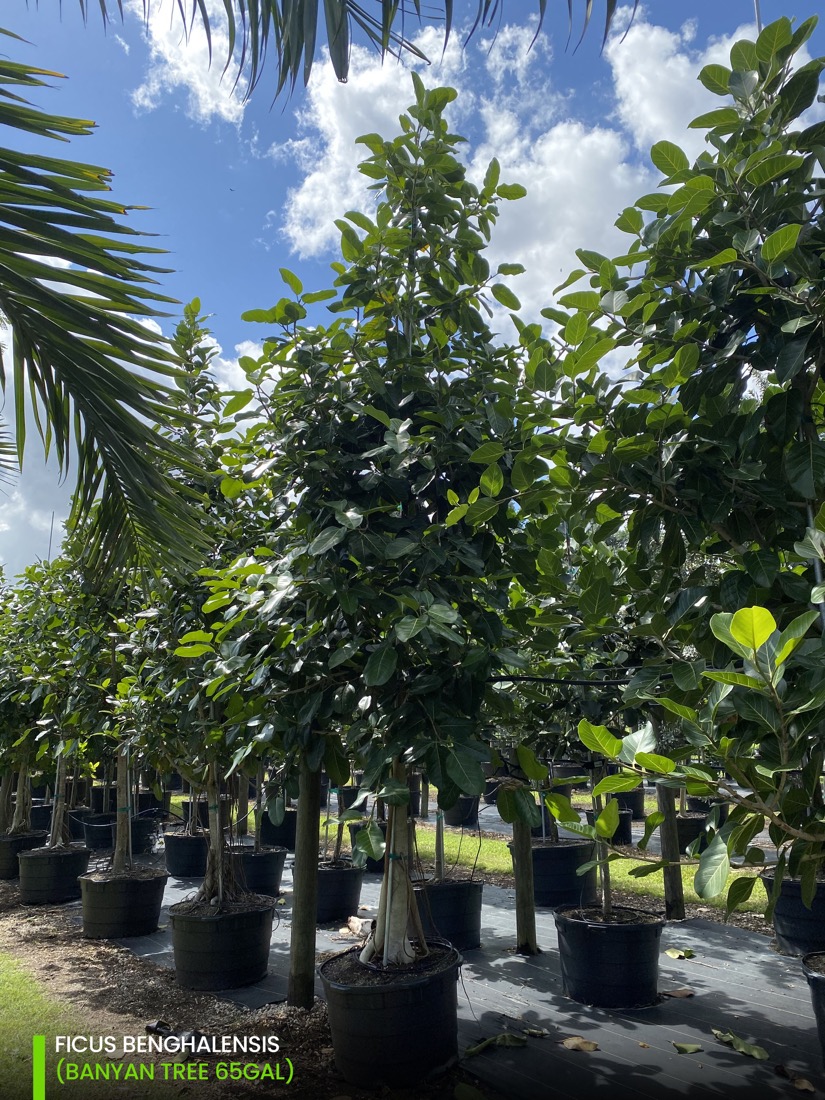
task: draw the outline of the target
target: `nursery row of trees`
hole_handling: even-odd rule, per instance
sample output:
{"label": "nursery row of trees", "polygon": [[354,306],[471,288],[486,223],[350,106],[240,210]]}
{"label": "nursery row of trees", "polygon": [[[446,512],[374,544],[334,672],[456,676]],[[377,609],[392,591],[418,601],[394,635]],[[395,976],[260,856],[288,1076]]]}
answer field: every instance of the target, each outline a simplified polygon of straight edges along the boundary
{"label": "nursery row of trees", "polygon": [[[586,251],[540,323],[526,323],[508,281],[519,265],[490,266],[485,254],[501,205],[524,194],[492,161],[480,187],[468,180],[443,114],[456,93],[413,79],[415,99],[394,139],[366,134],[362,172],[378,195],[370,214],[350,210],[340,219],[341,257],[332,288],[309,292],[285,269],[283,298],[244,317],[264,329],[262,357],[241,359],[248,387],[226,395],[209,376],[211,347],[198,301],[187,307],[172,344],[182,371],[165,472],[198,509],[199,540],[209,548],[200,570],[90,571],[83,558],[84,529],[74,531],[62,559],[32,567],[6,594],[0,625],[4,768],[19,773],[53,752],[62,760],[94,759],[114,739],[208,786],[213,805],[220,777],[278,760],[305,807],[316,807],[320,769],[341,784],[357,759],[366,785],[389,804],[392,851],[404,857],[407,831],[392,826],[408,799],[404,768],[423,767],[445,807],[484,788],[483,765],[503,739],[519,743],[527,777],[542,779],[541,757],[563,755],[573,742],[625,766],[601,791],[629,789],[643,772],[738,802],[701,861],[699,888],[717,894],[734,851],[759,864],[751,840],[768,824],[790,867],[812,891],[825,831],[821,791],[825,666],[822,659],[825,455],[822,379],[825,284],[822,213],[825,125],[799,119],[817,97],[822,59],[794,68],[794,59],[815,26],[782,19],[699,75],[721,106],[691,123],[706,134],[707,149],[692,165],[679,147],[660,141],[651,152],[662,186],[622,212],[616,225],[629,236],[624,254],[613,259]],[[404,859],[391,862],[381,906],[396,907],[378,926],[392,960],[407,957]],[[526,788],[513,784],[500,804],[504,814],[532,824],[538,811]],[[651,730],[667,730],[669,755],[657,752]],[[513,323],[518,337],[509,343],[493,327]],[[554,795],[549,806],[562,817],[570,807]],[[311,995],[313,958],[302,971]]]}

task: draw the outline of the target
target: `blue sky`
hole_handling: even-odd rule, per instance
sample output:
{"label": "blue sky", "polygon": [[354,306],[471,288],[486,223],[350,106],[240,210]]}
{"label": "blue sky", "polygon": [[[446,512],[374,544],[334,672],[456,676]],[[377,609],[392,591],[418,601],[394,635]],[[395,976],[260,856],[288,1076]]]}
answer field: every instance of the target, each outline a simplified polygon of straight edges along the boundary
{"label": "blue sky", "polygon": [[[163,290],[183,302],[198,295],[220,347],[219,378],[228,389],[240,383],[236,356],[254,351],[263,330],[239,320],[243,310],[271,305],[283,292],[278,267],[295,270],[308,290],[328,286],[330,261],[336,260],[334,218],[369,201],[353,138],[370,130],[393,135],[398,115],[412,99],[409,75],[393,58],[381,65],[374,52],[355,46],[349,83],[338,85],[321,50],[309,87],[273,103],[265,78],[248,103],[220,73],[222,0],[206,0],[216,14],[216,62],[210,71],[201,33],[185,44],[170,0],[152,0],[148,25],[139,16],[143,0],[124,0],[125,21],[116,16],[105,31],[94,3],[85,28],[75,0],[44,0],[5,0],[0,25],[28,39],[28,44],[3,43],[10,57],[66,74],[55,89],[39,92],[35,101],[45,109],[97,121],[95,135],[52,151],[114,170],[114,198],[152,208],[129,216],[135,225],[155,234],[175,272],[163,281]],[[646,155],[652,142],[665,138],[683,145],[692,157],[701,151],[701,138],[684,128],[690,119],[718,102],[697,83],[696,74],[708,60],[726,62],[730,42],[753,33],[753,0],[647,1],[626,37],[600,53],[603,4],[595,4],[594,23],[577,52],[567,49],[567,4],[551,0],[542,35],[529,53],[537,5],[520,0],[506,4],[498,38],[479,33],[463,51],[458,32],[443,53],[440,27],[422,27],[420,42],[434,63],[421,72],[426,82],[459,88],[450,125],[470,139],[466,154],[469,171],[480,176],[492,155],[502,163],[502,178],[525,185],[529,196],[503,210],[490,258],[524,263],[528,273],[513,284],[531,321],[575,263],[574,248],[587,247],[614,254],[622,249],[621,235],[611,226],[623,207],[657,184]],[[50,517],[55,513],[54,553],[70,492],[32,446],[23,475],[0,502],[0,557],[9,576],[48,552]],[[802,20],[814,12],[812,0],[761,0],[763,23],[784,15]],[[819,27],[809,47],[812,54],[825,52],[825,27]],[[19,135],[0,134],[0,144],[24,145]],[[458,5],[456,21],[475,11],[475,4]]]}

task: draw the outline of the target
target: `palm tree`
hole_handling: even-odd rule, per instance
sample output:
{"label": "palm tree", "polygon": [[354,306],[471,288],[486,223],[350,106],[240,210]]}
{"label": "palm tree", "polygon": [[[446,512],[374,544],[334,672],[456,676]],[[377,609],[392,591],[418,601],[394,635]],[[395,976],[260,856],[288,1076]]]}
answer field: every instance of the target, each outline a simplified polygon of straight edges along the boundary
{"label": "palm tree", "polygon": [[[319,13],[318,0],[224,0],[228,25],[229,54],[224,63],[228,69],[236,60],[238,77],[244,72],[247,80],[247,94],[251,93],[261,77],[268,56],[273,54],[276,73],[275,96],[287,86],[294,88],[301,74],[306,85],[312,68],[318,35]],[[425,57],[406,35],[409,22],[422,19],[419,0],[410,8],[403,0],[383,0],[368,7],[356,0],[325,0],[323,7],[326,40],[337,79],[346,82],[353,31],[384,55],[406,51],[420,58]],[[477,7],[470,35],[480,28],[496,28],[502,18],[502,0],[477,0]],[[186,29],[199,17],[210,40],[210,20],[205,0],[173,0]],[[453,0],[443,0],[427,11],[429,21],[443,20],[446,44],[452,29],[454,10]],[[593,0],[567,0],[569,35],[574,31],[574,9],[583,9],[581,36],[585,34],[592,16]],[[609,34],[619,0],[605,0],[603,44]],[[548,0],[537,0],[539,22],[537,32],[541,29]],[[98,0],[104,22],[108,21],[107,0]],[[91,0],[79,0],[85,18]],[[154,0],[143,0],[144,12],[148,15]],[[122,17],[122,0],[116,0]],[[639,0],[633,0],[633,15]]]}
{"label": "palm tree", "polygon": [[[63,474],[76,458],[77,480],[70,525],[89,514],[94,500],[99,498],[87,548],[90,569],[107,571],[151,555],[169,561],[191,560],[203,544],[199,521],[169,471],[187,466],[186,450],[154,428],[175,418],[169,403],[178,371],[172,351],[151,322],[171,300],[156,291],[156,277],[165,271],[142,258],[162,251],[149,246],[144,235],[116,219],[130,209],[111,199],[108,170],[78,162],[0,147],[0,317],[11,331],[10,349],[0,349],[0,384],[14,381],[14,436],[0,422],[0,462],[5,472],[24,457],[28,414],[35,422],[47,454],[53,450]],[[62,141],[90,133],[91,122],[47,114],[23,99],[22,90],[43,87],[52,73],[0,58],[0,126]]]}

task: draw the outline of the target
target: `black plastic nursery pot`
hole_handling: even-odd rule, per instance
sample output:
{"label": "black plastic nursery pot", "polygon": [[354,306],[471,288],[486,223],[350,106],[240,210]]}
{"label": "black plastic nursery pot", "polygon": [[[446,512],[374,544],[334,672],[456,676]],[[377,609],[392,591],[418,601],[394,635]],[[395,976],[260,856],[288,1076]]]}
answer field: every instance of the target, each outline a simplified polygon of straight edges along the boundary
{"label": "black plastic nursery pot", "polygon": [[83,826],[84,820],[92,816],[95,812],[89,807],[83,806],[67,809],[66,814],[68,819],[70,835],[73,840],[78,840],[85,841],[85,836]]}
{"label": "black plastic nursery pot", "polygon": [[74,900],[81,897],[81,889],[78,878],[87,871],[91,853],[89,848],[41,848],[23,852],[19,855],[20,879],[20,899],[23,904],[46,904]]}
{"label": "black plastic nursery pot", "polygon": [[285,847],[266,848],[256,853],[252,847],[239,845],[231,848],[230,856],[235,878],[242,888],[261,895],[275,896],[279,894],[287,852]]}
{"label": "black plastic nursery pot", "polygon": [[703,851],[709,842],[706,830],[708,815],[700,813],[686,816],[677,815],[676,819],[678,843],[680,853],[684,853],[687,848],[698,838],[702,838],[699,847],[699,851]]}
{"label": "black plastic nursery pot", "polygon": [[156,872],[150,875],[106,877],[92,873],[80,876],[83,920],[83,935],[87,938],[117,938],[152,934],[158,926],[164,891],[168,878],[165,872]]}
{"label": "black plastic nursery pot", "polygon": [[461,795],[456,804],[444,811],[444,824],[451,827],[478,828],[479,796]]}
{"label": "black plastic nursery pot", "polygon": [[18,877],[19,871],[18,857],[21,852],[37,848],[45,844],[47,836],[46,831],[35,831],[23,834],[0,835],[0,879],[9,879]]}
{"label": "black plastic nursery pot", "polygon": [[549,841],[533,844],[532,852],[535,904],[539,906],[590,905],[595,902],[597,895],[597,876],[595,866],[580,876],[577,872],[578,868],[594,859],[594,842],[588,839],[576,840],[563,839],[557,842]]}
{"label": "black plastic nursery pot", "polygon": [[481,923],[483,883],[473,880],[421,883],[414,887],[420,917],[426,938],[437,937],[447,941],[460,951],[478,948],[481,943]]}
{"label": "black plastic nursery pot", "polygon": [[[778,948],[781,953],[795,956],[818,952],[825,952],[825,883],[819,883],[810,908],[806,907],[802,899],[801,882],[786,876],[782,880],[773,916],[773,924]],[[774,885],[774,875],[768,872],[760,875],[769,897]]]}
{"label": "black plastic nursery pot", "polygon": [[[228,829],[231,824],[231,799],[225,796],[221,796],[219,804],[220,808],[219,813],[221,829]],[[209,810],[207,801],[204,797],[195,800],[197,823],[205,829],[209,827]],[[188,822],[192,813],[192,799],[182,799],[182,809],[184,821]]]}
{"label": "black plastic nursery pot", "polygon": [[295,852],[297,825],[297,808],[287,807],[283,821],[277,826],[273,824],[267,812],[263,812],[261,826],[261,841],[264,845],[276,847],[285,847],[288,851]]}
{"label": "black plastic nursery pot", "polygon": [[703,798],[695,796],[687,796],[687,807],[689,812],[709,814],[715,807],[717,811],[718,823],[720,826],[726,822],[730,807],[730,803],[719,800]]}
{"label": "black plastic nursery pot", "polygon": [[96,813],[83,818],[84,843],[87,848],[94,850],[112,849],[114,845],[114,826],[116,822],[116,813]]}
{"label": "black plastic nursery pot", "polygon": [[554,914],[558,938],[558,947],[565,995],[578,1002],[604,1008],[627,1009],[647,1007],[658,1001],[658,966],[660,937],[666,920],[648,913],[614,907],[615,921],[605,922],[597,908],[561,907]]}
{"label": "black plastic nursery pot", "polygon": [[613,796],[619,804],[620,808],[625,809],[629,809],[632,813],[632,820],[639,821],[645,819],[645,807],[644,802],[645,794],[643,786],[640,786],[633,790],[625,792],[615,792]]}
{"label": "black plastic nursery pot", "polygon": [[104,786],[102,785],[93,785],[91,789],[91,808],[97,813],[109,812],[115,810],[117,786],[115,785]]}
{"label": "black plastic nursery pot", "polygon": [[241,987],[262,980],[267,973],[275,900],[271,897],[249,895],[244,901],[220,912],[208,911],[210,907],[195,909],[189,902],[180,902],[170,907],[169,913],[177,981],[182,988],[196,990],[217,990]]}
{"label": "black plastic nursery pot", "polygon": [[31,826],[33,830],[49,830],[51,826],[52,815],[53,811],[53,803],[46,804],[32,805],[30,813]]}
{"label": "black plastic nursery pot", "polygon": [[803,971],[808,983],[817,1029],[818,1036],[824,1062],[825,1064],[825,953],[819,952],[809,952],[803,956],[802,961]]}
{"label": "black plastic nursery pot", "polygon": [[130,824],[132,854],[152,854],[154,847],[154,842],[158,829],[157,820],[150,816],[132,818]]}
{"label": "black plastic nursery pot", "polygon": [[344,921],[350,916],[357,914],[363,880],[364,870],[349,863],[342,862],[337,864],[320,864],[318,868],[316,923],[322,924],[334,921]]}
{"label": "black plastic nursery pot", "polygon": [[391,1087],[413,1085],[448,1069],[457,1059],[457,980],[462,957],[452,946],[430,944],[434,953],[412,968],[385,973],[359,964],[357,948],[332,957],[321,965],[319,972],[327,1004],[336,1068],[350,1084],[369,1088],[382,1083]]}
{"label": "black plastic nursery pot", "polygon": [[190,835],[178,833],[165,833],[164,838],[165,857],[167,869],[172,876],[178,878],[196,878],[205,876],[208,850],[208,840],[206,834]]}

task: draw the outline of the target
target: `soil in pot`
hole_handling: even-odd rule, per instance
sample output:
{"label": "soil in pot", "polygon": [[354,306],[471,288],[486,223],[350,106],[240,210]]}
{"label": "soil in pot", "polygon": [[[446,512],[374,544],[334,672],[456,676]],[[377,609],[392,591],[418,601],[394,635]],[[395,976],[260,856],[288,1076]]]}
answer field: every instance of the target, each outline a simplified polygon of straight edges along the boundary
{"label": "soil in pot", "polygon": [[19,871],[18,856],[21,852],[38,848],[45,844],[48,834],[44,831],[34,831],[23,834],[4,835],[0,836],[0,879],[9,879],[18,877]]}
{"label": "soil in pot", "polygon": [[318,893],[316,921],[319,925],[334,921],[344,921],[350,916],[357,915],[364,872],[363,868],[357,868],[345,860],[337,863],[319,863],[317,886]]}
{"label": "soil in pot", "polygon": [[597,895],[597,882],[596,867],[592,868],[582,875],[577,875],[577,868],[594,859],[594,842],[588,839],[576,840],[561,839],[557,842],[549,841],[534,843],[532,849],[535,904],[541,906],[581,905],[586,906],[595,903]]}
{"label": "soil in pot", "polygon": [[[819,882],[810,908],[806,907],[802,899],[801,882],[785,876],[782,880],[773,916],[773,923],[778,949],[782,954],[797,956],[817,952],[825,952],[825,882]],[[774,875],[768,872],[759,875],[770,897],[774,885]]]}
{"label": "soil in pot", "polygon": [[148,868],[134,869],[126,874],[116,876],[95,872],[80,876],[84,937],[96,939],[148,935],[157,930],[164,892],[168,877],[167,873]]}
{"label": "soil in pot", "polygon": [[664,918],[651,913],[614,907],[611,918],[606,919],[599,907],[565,907],[556,910],[554,915],[558,936],[559,956],[565,995],[578,1002],[605,1008],[639,1008],[655,1004],[658,999],[658,962],[661,933],[665,923]]}
{"label": "soil in pot", "polygon": [[175,878],[198,878],[205,876],[208,847],[208,840],[206,834],[192,835],[168,832],[164,834],[164,845],[167,870]]}
{"label": "soil in pot", "polygon": [[91,852],[88,848],[65,848],[38,848],[21,853],[19,857],[20,875],[20,899],[23,904],[46,904],[74,900],[82,896],[78,878],[87,871]]}
{"label": "soil in pot", "polygon": [[431,954],[413,966],[388,973],[360,964],[357,948],[327,959],[319,969],[328,1010],[336,1067],[348,1083],[370,1088],[380,1084],[408,1087],[449,1068],[457,1059],[457,980],[462,959],[458,951],[446,945],[430,944]]}
{"label": "soil in pot", "polygon": [[803,972],[807,980],[816,1022],[818,1036],[824,1062],[825,1064],[825,953],[819,952],[805,953],[802,960]]}
{"label": "soil in pot", "polygon": [[282,847],[264,848],[256,853],[251,846],[236,845],[231,847],[230,854],[235,880],[241,888],[256,894],[277,897],[280,892],[281,881],[288,849]]}
{"label": "soil in pot", "polygon": [[275,900],[271,898],[250,894],[240,901],[224,905],[219,913],[213,905],[180,902],[170,907],[169,916],[172,933],[176,978],[182,988],[197,990],[217,990],[241,987],[262,980],[267,973]]}
{"label": "soil in pot", "polygon": [[439,938],[447,941],[460,951],[478,948],[481,943],[481,923],[483,883],[473,880],[448,880],[440,882],[428,882],[415,885],[414,890],[426,939]]}
{"label": "soil in pot", "polygon": [[474,829],[478,827],[479,796],[461,795],[455,805],[444,811],[444,822],[446,826]]}
{"label": "soil in pot", "polygon": [[267,812],[263,812],[261,824],[261,843],[267,846],[284,847],[289,851],[295,852],[297,825],[297,808],[287,807],[283,821],[277,826],[273,824]]}

